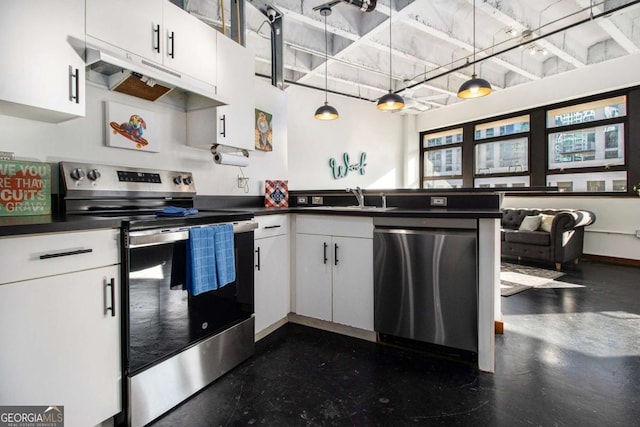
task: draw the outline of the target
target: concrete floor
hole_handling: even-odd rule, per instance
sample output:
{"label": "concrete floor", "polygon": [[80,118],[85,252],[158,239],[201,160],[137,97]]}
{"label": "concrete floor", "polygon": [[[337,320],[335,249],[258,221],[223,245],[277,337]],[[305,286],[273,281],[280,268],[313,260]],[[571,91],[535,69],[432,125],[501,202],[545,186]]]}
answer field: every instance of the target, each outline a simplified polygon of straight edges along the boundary
{"label": "concrete floor", "polygon": [[640,425],[640,268],[586,262],[569,269],[555,288],[533,289],[502,299],[506,334],[496,337],[496,374],[477,373],[471,366],[417,352],[392,348],[298,325],[288,324],[258,343],[255,356],[155,422],[152,426],[370,426],[636,426]]}

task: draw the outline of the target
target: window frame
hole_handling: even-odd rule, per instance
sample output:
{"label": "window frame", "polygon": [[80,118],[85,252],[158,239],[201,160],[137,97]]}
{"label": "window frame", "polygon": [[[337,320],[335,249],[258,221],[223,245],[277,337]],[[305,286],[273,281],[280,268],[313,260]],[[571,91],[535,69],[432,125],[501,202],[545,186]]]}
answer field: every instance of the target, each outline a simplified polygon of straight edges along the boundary
{"label": "window frame", "polygon": [[[640,184],[640,85],[630,87],[518,111],[500,115],[423,131],[419,131],[419,168],[419,188],[424,189],[429,178],[425,178],[424,173],[425,150],[423,146],[423,136],[430,134],[461,128],[463,129],[462,157],[462,189],[482,191],[487,190],[474,187],[475,177],[526,176],[520,173],[494,174],[475,174],[475,144],[490,142],[513,138],[524,133],[496,136],[475,141],[475,126],[491,122],[529,114],[530,121],[528,135],[528,172],[530,187],[519,192],[524,195],[549,189],[548,196],[586,196],[637,197],[637,193],[632,190],[634,185]],[[611,125],[623,122],[624,130],[624,165],[598,166],[567,169],[563,171],[556,169],[549,169],[549,134],[577,129]],[[547,111],[626,95],[626,115],[561,126],[547,127]],[[591,173],[591,172],[625,171],[627,178],[627,191],[583,192],[554,192],[555,188],[547,186],[547,175]],[[437,177],[437,179],[461,178],[457,175],[450,177]],[[636,141],[633,145],[632,140]]]}
{"label": "window frame", "polygon": [[[464,127],[457,125],[459,126],[451,126],[431,131],[420,132],[420,153],[421,153],[419,161],[420,173],[420,188],[426,188],[425,183],[429,181],[456,180],[462,180],[463,184],[460,188],[464,188],[463,172],[464,168]],[[427,153],[430,152],[440,151],[459,147],[461,151],[460,157],[461,163],[460,174],[442,175],[427,177],[425,173],[425,166]],[[437,145],[432,147],[425,147],[425,137],[432,134],[446,133],[452,131],[458,130],[459,128],[463,136],[462,141],[448,144]]]}

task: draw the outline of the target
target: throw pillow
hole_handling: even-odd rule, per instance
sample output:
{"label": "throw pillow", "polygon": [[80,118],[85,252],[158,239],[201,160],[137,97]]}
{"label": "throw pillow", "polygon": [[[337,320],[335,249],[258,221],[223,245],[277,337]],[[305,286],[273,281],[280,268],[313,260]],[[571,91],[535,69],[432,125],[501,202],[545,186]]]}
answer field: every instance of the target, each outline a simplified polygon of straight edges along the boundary
{"label": "throw pillow", "polygon": [[536,231],[540,227],[541,221],[541,216],[539,215],[534,215],[530,216],[525,216],[519,227],[519,230],[524,231]]}
{"label": "throw pillow", "polygon": [[540,214],[541,216],[540,230],[547,232],[551,232],[552,223],[556,215]]}

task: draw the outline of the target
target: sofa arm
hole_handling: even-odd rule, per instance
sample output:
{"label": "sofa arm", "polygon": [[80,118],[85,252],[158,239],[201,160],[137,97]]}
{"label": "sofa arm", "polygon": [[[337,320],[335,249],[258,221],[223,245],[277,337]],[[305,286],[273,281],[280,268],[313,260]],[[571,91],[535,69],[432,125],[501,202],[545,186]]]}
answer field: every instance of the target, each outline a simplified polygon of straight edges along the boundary
{"label": "sofa arm", "polygon": [[565,210],[561,211],[554,211],[542,212],[555,215],[551,229],[551,234],[555,236],[574,229],[587,226],[595,222],[595,215],[593,212],[584,210]]}

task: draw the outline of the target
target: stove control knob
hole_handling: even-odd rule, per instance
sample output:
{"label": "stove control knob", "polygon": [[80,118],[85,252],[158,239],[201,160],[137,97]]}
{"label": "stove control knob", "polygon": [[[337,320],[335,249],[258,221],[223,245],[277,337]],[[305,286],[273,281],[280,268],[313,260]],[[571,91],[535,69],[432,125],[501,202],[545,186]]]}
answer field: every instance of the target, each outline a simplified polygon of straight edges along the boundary
{"label": "stove control knob", "polygon": [[183,183],[188,186],[192,184],[193,181],[192,180],[191,176],[185,176],[183,179]]}
{"label": "stove control knob", "polygon": [[93,169],[88,172],[87,177],[92,181],[97,181],[99,178],[100,180],[101,175],[100,171],[96,169]]}
{"label": "stove control knob", "polygon": [[76,181],[79,181],[85,178],[85,173],[82,169],[78,168],[74,168],[70,173],[71,178]]}
{"label": "stove control knob", "polygon": [[177,175],[179,176],[175,176],[173,179],[174,184],[179,185],[181,185],[183,181],[181,176]]}

